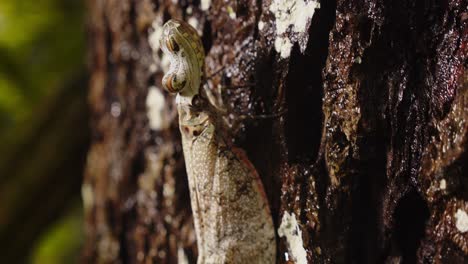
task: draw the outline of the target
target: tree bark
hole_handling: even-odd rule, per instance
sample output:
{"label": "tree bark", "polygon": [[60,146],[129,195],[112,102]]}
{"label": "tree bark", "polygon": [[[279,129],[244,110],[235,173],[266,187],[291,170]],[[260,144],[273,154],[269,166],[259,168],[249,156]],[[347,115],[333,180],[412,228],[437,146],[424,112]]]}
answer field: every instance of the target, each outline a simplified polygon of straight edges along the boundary
{"label": "tree bark", "polygon": [[164,63],[158,42],[162,25],[170,18],[183,19],[195,27],[201,36],[206,53],[206,86],[220,94],[229,111],[226,119],[235,135],[231,142],[244,150],[262,178],[278,233],[278,263],[466,263],[468,254],[468,177],[468,85],[467,63],[468,17],[466,1],[392,1],[388,0],[322,1],[320,8],[312,1],[295,0],[174,2],[170,1],[88,0],[90,63],[91,75],[89,97],[91,111],[92,141],[82,189],[86,221],[86,244],[83,254],[85,263],[194,263],[198,256],[174,98],[161,89]]}

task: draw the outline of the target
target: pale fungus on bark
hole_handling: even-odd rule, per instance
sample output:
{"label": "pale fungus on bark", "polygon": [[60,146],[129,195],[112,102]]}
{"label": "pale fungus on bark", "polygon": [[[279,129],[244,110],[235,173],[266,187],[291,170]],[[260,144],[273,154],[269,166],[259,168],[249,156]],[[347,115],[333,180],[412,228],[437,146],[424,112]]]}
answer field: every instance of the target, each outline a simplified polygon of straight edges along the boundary
{"label": "pale fungus on bark", "polygon": [[296,218],[295,213],[289,214],[289,212],[285,212],[282,218],[280,226],[278,229],[278,235],[285,238],[288,245],[289,252],[291,256],[297,264],[307,264],[307,254],[305,249],[303,245],[302,232]]}
{"label": "pale fungus on bark", "polygon": [[[288,58],[290,54],[295,38],[307,38],[307,25],[310,25],[310,22],[314,14],[316,9],[320,8],[320,3],[316,1],[290,0],[273,0],[270,6],[269,11],[275,15],[276,32],[275,49],[280,54],[282,58]],[[300,48],[303,53],[305,49],[305,45],[300,43]]]}
{"label": "pale fungus on bark", "polygon": [[464,233],[468,231],[468,215],[464,210],[460,209],[459,208],[455,214],[456,222],[456,226],[458,230],[462,233]]}
{"label": "pale fungus on bark", "polygon": [[148,94],[146,100],[147,116],[149,121],[149,125],[152,130],[160,130],[165,128],[169,125],[169,121],[165,120],[164,111],[165,98],[160,89],[154,86],[153,86],[148,89]]}

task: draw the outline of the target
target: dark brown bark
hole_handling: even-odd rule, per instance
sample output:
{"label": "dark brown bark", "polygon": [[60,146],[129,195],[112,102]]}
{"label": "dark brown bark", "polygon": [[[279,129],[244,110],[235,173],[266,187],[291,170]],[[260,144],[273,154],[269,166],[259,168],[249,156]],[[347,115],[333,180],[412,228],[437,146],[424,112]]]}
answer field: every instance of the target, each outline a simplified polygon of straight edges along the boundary
{"label": "dark brown bark", "polygon": [[276,227],[281,225],[283,214],[296,216],[303,244],[301,249],[291,248],[285,238],[278,238],[278,261],[284,264],[286,254],[294,258],[298,250],[306,250],[308,260],[313,263],[463,263],[468,257],[468,235],[457,227],[458,212],[467,212],[468,135],[467,38],[467,2],[462,0],[397,2],[388,0],[338,1],[323,1],[304,32],[289,30],[282,35],[294,44],[289,56],[280,56],[274,46],[278,24],[271,1],[212,1],[208,11],[202,11],[198,2],[96,0],[88,1],[91,74],[89,102],[92,112],[92,141],[83,188],[85,205],[87,241],[84,256],[85,262],[116,263],[176,263],[184,254],[192,264],[197,254],[187,185],[173,96],[164,93],[163,125],[152,130],[148,118],[147,96],[150,89],[161,89],[161,52],[151,50],[150,37],[171,17],[195,21],[201,33],[207,56],[206,61],[207,83],[211,88],[223,86],[222,98],[229,110],[228,118],[235,136],[232,143],[244,149],[260,174],[267,193]]}

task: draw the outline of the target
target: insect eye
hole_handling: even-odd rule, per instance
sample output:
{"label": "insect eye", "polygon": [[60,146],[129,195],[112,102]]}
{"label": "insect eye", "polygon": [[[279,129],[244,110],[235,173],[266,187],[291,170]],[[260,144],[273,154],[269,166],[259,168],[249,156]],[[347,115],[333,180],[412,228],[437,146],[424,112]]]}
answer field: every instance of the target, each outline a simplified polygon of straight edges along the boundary
{"label": "insect eye", "polygon": [[180,78],[175,74],[174,74],[171,79],[172,83],[173,90],[177,92],[181,91],[185,86],[187,81],[186,80],[185,78]]}

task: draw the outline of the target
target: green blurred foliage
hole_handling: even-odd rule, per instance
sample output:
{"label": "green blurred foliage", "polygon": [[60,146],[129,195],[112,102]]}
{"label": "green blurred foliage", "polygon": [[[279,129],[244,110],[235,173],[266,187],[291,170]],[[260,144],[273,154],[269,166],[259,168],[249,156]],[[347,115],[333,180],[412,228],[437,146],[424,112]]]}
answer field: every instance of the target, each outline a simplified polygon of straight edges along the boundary
{"label": "green blurred foliage", "polygon": [[[20,142],[28,140],[23,132],[25,125],[36,117],[40,109],[56,98],[61,91],[70,87],[66,84],[84,72],[85,64],[85,37],[84,0],[0,0],[0,142],[16,141]],[[70,213],[65,214],[61,219],[57,219],[49,231],[42,233],[42,237],[37,241],[34,252],[30,260],[31,263],[70,263],[71,257],[76,258],[79,254],[79,247],[82,242],[82,212],[79,206],[74,205],[75,209]],[[15,150],[5,148],[0,151],[0,158],[5,159]],[[0,175],[5,181],[7,175]]]}
{"label": "green blurred foliage", "polygon": [[64,81],[72,77],[74,73],[83,69],[84,63],[85,30],[83,1],[79,0],[0,0],[0,135],[6,130],[31,117],[33,109],[39,107],[41,102],[57,93]]}
{"label": "green blurred foliage", "polygon": [[36,247],[33,251],[29,262],[32,264],[59,264],[66,263],[68,264],[79,263],[80,255],[80,249],[84,238],[82,224],[83,226],[82,212],[82,208],[76,205],[75,207],[49,229],[43,235],[39,240]]}

